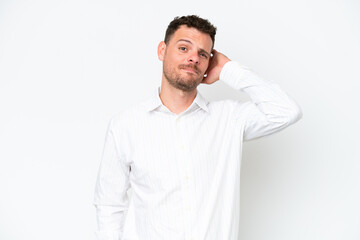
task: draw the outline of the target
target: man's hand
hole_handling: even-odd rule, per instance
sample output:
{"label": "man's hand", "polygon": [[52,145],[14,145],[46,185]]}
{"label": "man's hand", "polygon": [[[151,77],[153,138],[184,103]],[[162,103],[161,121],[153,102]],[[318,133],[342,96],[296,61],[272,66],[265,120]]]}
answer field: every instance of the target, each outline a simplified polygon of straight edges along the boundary
{"label": "man's hand", "polygon": [[214,49],[212,52],[213,55],[210,60],[208,68],[206,72],[207,76],[203,78],[202,82],[200,83],[211,84],[219,80],[220,73],[224,65],[231,60],[228,58],[223,54],[219,52],[218,52]]}

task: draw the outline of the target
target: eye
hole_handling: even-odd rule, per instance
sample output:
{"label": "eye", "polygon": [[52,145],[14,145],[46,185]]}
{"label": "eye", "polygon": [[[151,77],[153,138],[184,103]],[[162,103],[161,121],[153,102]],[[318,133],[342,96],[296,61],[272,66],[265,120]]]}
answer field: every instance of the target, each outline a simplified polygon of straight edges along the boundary
{"label": "eye", "polygon": [[187,49],[188,48],[181,46],[183,47],[179,47],[179,50],[182,51],[186,51]]}
{"label": "eye", "polygon": [[207,59],[207,55],[203,53],[202,53],[199,55],[203,58]]}

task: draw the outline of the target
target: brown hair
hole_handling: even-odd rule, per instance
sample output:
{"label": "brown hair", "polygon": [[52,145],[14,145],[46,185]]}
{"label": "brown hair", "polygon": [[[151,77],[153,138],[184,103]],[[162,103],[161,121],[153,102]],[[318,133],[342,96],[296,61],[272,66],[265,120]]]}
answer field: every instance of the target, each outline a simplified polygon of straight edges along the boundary
{"label": "brown hair", "polygon": [[175,17],[170,23],[167,28],[165,35],[164,41],[167,45],[171,37],[175,32],[181,25],[186,25],[187,27],[191,27],[195,28],[201,32],[204,33],[209,34],[212,40],[212,49],[214,46],[216,31],[216,27],[214,26],[206,19],[201,18],[195,15],[187,15],[189,16]]}

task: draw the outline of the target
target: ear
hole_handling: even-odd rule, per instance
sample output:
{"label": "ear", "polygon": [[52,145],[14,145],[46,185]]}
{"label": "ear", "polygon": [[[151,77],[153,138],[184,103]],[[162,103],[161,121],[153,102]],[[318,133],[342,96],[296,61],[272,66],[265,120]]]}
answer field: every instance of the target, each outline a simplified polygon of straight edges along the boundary
{"label": "ear", "polygon": [[157,51],[159,60],[163,61],[164,59],[165,52],[166,48],[166,43],[163,41],[161,41],[158,46],[158,50]]}

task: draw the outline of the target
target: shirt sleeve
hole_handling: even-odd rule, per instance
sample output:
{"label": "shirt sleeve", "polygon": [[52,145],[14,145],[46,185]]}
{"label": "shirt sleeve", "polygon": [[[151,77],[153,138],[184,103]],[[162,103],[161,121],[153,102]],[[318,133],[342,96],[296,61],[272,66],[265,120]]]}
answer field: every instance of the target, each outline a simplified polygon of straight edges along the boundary
{"label": "shirt sleeve", "polygon": [[117,136],[115,132],[112,119],[108,126],[99,170],[95,189],[94,202],[96,209],[97,220],[98,226],[98,230],[95,232],[98,240],[120,240],[122,236],[126,213],[129,203],[127,191],[130,187],[129,179],[130,167],[126,162],[123,154],[120,154]]}
{"label": "shirt sleeve", "polygon": [[230,61],[225,64],[220,74],[220,79],[236,90],[242,91],[248,94],[251,100],[250,102],[244,103],[238,102],[234,110],[236,118],[243,119],[245,124],[244,131],[244,140],[249,140],[274,133],[298,121],[302,116],[302,111],[296,102],[292,99],[275,83],[269,81],[265,81],[247,67],[243,66],[236,62]]}

